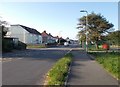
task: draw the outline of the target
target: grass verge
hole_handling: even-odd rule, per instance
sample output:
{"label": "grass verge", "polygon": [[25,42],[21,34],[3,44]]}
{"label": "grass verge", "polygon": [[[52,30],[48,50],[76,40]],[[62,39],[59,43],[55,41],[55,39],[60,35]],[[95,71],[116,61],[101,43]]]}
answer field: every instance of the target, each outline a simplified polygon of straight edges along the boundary
{"label": "grass verge", "polygon": [[47,47],[43,44],[36,44],[32,45],[34,44],[29,44],[28,43],[27,48],[45,48]]}
{"label": "grass verge", "polygon": [[120,52],[106,52],[108,53],[104,52],[100,53],[102,52],[91,52],[90,54],[94,55],[96,59],[96,61],[97,61],[109,72],[117,79],[120,79],[120,75],[119,77],[120,73],[120,68],[119,64],[120,60]]}
{"label": "grass verge", "polygon": [[58,60],[52,68],[47,74],[46,81],[45,85],[49,86],[54,85],[64,85],[64,83],[66,79],[66,77],[68,73],[69,67],[72,61],[72,55],[73,54],[69,53],[67,54],[62,58]]}

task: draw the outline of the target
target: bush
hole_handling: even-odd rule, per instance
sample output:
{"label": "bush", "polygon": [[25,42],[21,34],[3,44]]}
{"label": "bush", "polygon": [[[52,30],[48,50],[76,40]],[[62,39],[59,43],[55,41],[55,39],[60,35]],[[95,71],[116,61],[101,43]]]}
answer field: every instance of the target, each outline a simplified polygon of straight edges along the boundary
{"label": "bush", "polygon": [[88,48],[89,51],[104,51],[104,48],[103,50],[102,45],[97,46],[100,48],[98,49],[94,46],[96,45],[89,45]]}
{"label": "bush", "polygon": [[26,49],[27,45],[24,43],[19,41],[18,44],[19,45],[15,48],[19,50]]}
{"label": "bush", "polygon": [[52,68],[48,73],[48,77],[49,79],[47,85],[64,85],[64,82],[68,72],[69,66],[72,61],[72,54],[68,54],[63,57],[65,58],[62,58],[59,60],[58,61]]}
{"label": "bush", "polygon": [[22,42],[18,41],[18,44],[15,44],[13,40],[13,38],[3,38],[2,41],[2,51],[5,52],[10,52],[14,49],[22,50],[20,49],[26,49],[26,44]]}
{"label": "bush", "polygon": [[5,39],[3,39],[2,42],[2,51],[4,52],[8,52],[12,51],[13,47],[13,41]]}

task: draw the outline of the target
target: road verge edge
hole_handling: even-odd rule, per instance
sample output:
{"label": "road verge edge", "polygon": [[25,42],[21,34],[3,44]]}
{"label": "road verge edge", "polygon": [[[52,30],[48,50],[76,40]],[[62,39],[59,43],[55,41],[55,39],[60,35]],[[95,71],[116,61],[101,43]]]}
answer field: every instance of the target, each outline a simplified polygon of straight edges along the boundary
{"label": "road verge edge", "polygon": [[70,53],[72,50],[72,49],[68,51],[63,58],[59,59],[48,72],[45,77],[44,86],[47,87],[45,86],[58,85],[67,85],[68,77],[68,76],[70,72],[72,60],[73,55]]}

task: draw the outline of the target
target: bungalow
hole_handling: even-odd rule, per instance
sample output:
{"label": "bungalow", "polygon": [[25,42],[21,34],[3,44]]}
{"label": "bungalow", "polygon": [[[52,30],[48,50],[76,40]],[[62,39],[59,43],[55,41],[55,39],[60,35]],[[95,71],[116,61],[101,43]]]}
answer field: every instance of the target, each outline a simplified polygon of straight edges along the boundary
{"label": "bungalow", "polygon": [[8,32],[7,33],[7,37],[14,37],[19,38],[19,42],[20,41],[27,44],[41,44],[42,42],[42,37],[40,33],[35,29],[31,28],[21,25],[17,24],[18,25],[11,25],[11,27],[10,27]]}

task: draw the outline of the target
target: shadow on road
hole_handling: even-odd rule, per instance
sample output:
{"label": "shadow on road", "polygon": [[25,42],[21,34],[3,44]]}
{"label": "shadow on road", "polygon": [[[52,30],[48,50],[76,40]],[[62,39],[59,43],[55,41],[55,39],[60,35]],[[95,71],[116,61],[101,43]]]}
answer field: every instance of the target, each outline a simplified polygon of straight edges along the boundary
{"label": "shadow on road", "polygon": [[43,50],[39,49],[26,49],[28,50],[17,51],[9,53],[5,53],[1,56],[4,58],[30,58],[37,59],[35,58],[39,59],[43,59],[50,58],[48,59],[52,58],[56,58],[54,59],[63,57],[63,55],[69,50],[59,50],[55,49],[49,50],[45,50],[41,49]]}

